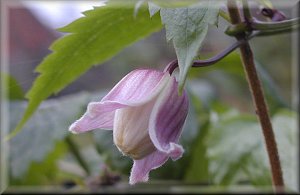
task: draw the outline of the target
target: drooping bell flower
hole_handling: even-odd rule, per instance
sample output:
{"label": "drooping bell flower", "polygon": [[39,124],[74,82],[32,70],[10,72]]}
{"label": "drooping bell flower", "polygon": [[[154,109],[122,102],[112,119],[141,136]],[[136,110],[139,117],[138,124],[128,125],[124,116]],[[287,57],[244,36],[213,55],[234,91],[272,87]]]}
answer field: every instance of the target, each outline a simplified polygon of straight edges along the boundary
{"label": "drooping bell flower", "polygon": [[101,101],[89,103],[86,113],[79,119],[70,126],[69,130],[74,133],[80,133],[99,128],[102,129],[113,129],[113,139],[115,144],[122,153],[132,158],[134,162],[131,172],[129,183],[134,184],[138,182],[144,182],[148,180],[148,176],[150,171],[159,167],[165,163],[169,157],[174,160],[180,159],[184,150],[178,143],[188,110],[188,97],[184,90],[181,96],[178,93],[178,84],[174,76],[171,76],[168,72],[164,72],[148,69],[139,69],[131,72],[124,77]]}

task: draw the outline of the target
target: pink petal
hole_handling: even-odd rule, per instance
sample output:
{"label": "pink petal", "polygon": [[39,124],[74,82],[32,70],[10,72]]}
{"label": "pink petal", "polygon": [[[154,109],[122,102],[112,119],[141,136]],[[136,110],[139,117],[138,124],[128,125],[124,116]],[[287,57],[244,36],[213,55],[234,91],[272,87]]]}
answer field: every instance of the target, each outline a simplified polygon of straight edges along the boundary
{"label": "pink petal", "polygon": [[98,108],[100,108],[99,110],[93,109],[95,108],[94,106],[95,102],[89,103],[87,111],[87,112],[79,119],[72,124],[69,128],[70,131],[74,133],[80,133],[84,132],[98,128],[105,129],[110,129],[110,131],[113,127],[113,122],[115,111],[115,110],[123,107],[126,106],[121,104],[110,102],[102,102],[96,103]]}
{"label": "pink petal", "polygon": [[112,129],[114,120],[115,110],[118,109],[130,106],[136,106],[144,104],[151,100],[158,95],[166,84],[170,76],[161,72],[156,70],[144,69],[139,69],[131,72],[124,77],[100,102],[93,102],[88,105],[87,111],[80,119],[76,121],[70,126],[69,130],[74,133],[79,133],[84,132],[98,128],[105,129]]}
{"label": "pink petal", "polygon": [[159,167],[163,164],[168,160],[168,155],[159,151],[155,151],[146,157],[140,160],[134,160],[134,162],[133,166],[131,170],[131,174],[129,179],[129,183],[132,185],[139,182],[144,182],[148,181],[149,177],[149,173],[150,171]]}
{"label": "pink petal", "polygon": [[178,145],[179,138],[181,134],[182,130],[188,111],[188,99],[187,95],[185,91],[183,91],[183,95],[179,96],[178,91],[178,84],[173,76],[164,89],[165,89],[158,98],[151,114],[149,124],[149,131],[150,137],[153,143],[158,150],[167,154],[174,160],[176,160],[182,156],[183,150],[182,146]]}
{"label": "pink petal", "polygon": [[136,106],[144,104],[152,99],[160,93],[170,77],[169,75],[162,72],[156,70],[146,69],[139,69],[131,72],[127,75],[100,101],[116,102],[131,106]]}

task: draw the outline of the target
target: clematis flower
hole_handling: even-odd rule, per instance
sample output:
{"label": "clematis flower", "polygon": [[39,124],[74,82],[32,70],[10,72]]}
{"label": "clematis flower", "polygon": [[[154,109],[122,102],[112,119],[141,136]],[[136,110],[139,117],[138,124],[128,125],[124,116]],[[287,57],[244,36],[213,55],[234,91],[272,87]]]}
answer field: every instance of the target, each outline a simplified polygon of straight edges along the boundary
{"label": "clematis flower", "polygon": [[115,144],[122,153],[132,158],[134,161],[129,180],[130,185],[139,182],[144,182],[148,180],[148,176],[150,171],[159,167],[165,163],[169,157],[173,160],[179,159],[182,155],[184,150],[178,143],[182,128],[186,118],[188,109],[188,97],[184,90],[181,96],[178,93],[178,84],[174,76],[171,76],[168,72],[164,72],[148,69],[139,69],[131,72],[122,79],[101,101],[89,103],[86,113],[79,119],[70,126],[69,130],[74,133],[80,133],[99,128],[102,129],[113,129],[113,139]]}

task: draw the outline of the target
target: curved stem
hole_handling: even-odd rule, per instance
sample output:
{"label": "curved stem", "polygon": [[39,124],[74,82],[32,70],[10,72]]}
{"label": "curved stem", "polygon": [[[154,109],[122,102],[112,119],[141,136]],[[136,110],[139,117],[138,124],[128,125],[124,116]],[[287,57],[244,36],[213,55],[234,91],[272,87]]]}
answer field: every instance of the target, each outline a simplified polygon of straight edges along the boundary
{"label": "curved stem", "polygon": [[219,61],[225,57],[233,51],[245,43],[249,40],[258,35],[259,33],[260,32],[255,32],[243,40],[240,40],[236,42],[227,48],[223,50],[223,51],[211,58],[204,60],[195,60],[193,63],[192,67],[203,67],[208,66],[214,64]]}
{"label": "curved stem", "polygon": [[294,28],[289,29],[285,29],[273,31],[259,31],[259,35],[258,33],[257,36],[269,36],[281,34],[287,33],[291,33],[291,32],[299,30],[300,26],[299,24],[299,26],[295,26]]}
{"label": "curved stem", "polygon": [[[204,67],[212,65],[216,63],[225,57],[233,51],[239,47],[247,41],[260,34],[258,33],[260,32],[255,32],[250,35],[251,36],[246,37],[246,39],[242,40],[240,40],[236,42],[216,55],[211,58],[204,60],[195,60],[192,65],[192,67]],[[166,66],[165,72],[169,72],[171,74],[178,66],[178,60],[176,59],[172,61]]]}
{"label": "curved stem", "polygon": [[299,28],[300,26],[300,18],[296,18],[294,19],[277,22],[263,22],[256,19],[252,19],[249,23],[241,22],[234,24],[226,29],[225,33],[230,36],[235,36],[242,33],[246,32],[250,32],[254,30],[258,30],[261,31],[261,34],[268,33],[274,34],[278,34],[291,31]]}
{"label": "curved stem", "polygon": [[[254,62],[253,54],[249,44],[247,43],[240,46],[241,55],[244,67],[252,96],[257,115],[261,125],[263,133],[271,167],[273,185],[276,192],[282,192],[284,187],[284,182],[283,180],[281,166],[277,146],[272,126],[268,112],[268,108],[265,101],[264,95],[259,78],[258,77]],[[228,0],[228,7],[230,16],[233,24],[240,23],[241,21],[240,14],[235,0]],[[241,40],[245,39],[245,33],[236,35],[237,40]]]}
{"label": "curved stem", "polygon": [[285,29],[289,29],[295,26],[299,26],[300,22],[300,18],[295,18],[293,19],[276,22],[265,22],[257,20],[254,20],[251,24],[252,29],[257,30],[267,31],[278,30]]}

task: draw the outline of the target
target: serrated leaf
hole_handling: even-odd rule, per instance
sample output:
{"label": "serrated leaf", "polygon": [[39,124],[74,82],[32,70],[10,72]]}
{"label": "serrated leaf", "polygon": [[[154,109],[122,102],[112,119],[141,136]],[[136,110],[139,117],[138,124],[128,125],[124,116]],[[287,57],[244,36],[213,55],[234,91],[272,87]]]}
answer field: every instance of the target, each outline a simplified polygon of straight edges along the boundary
{"label": "serrated leaf", "polygon": [[196,3],[200,1],[196,0],[183,0],[185,1],[179,0],[166,0],[160,1],[162,0],[152,0],[148,2],[152,2],[163,8],[172,8],[185,7]]}
{"label": "serrated leaf", "polygon": [[204,1],[192,6],[180,8],[164,8],[160,10],[160,13],[163,24],[165,24],[166,32],[166,36],[168,41],[172,39],[178,60],[180,73],[179,74],[179,88],[182,89],[186,79],[187,74],[189,69],[192,64],[193,59],[197,56],[199,49],[207,33],[209,24],[216,24],[217,22],[219,9],[215,1]]}
{"label": "serrated leaf", "polygon": [[71,34],[63,37],[54,42],[50,48],[53,52],[45,58],[41,64],[37,67],[36,71],[40,73],[29,92],[25,95],[29,100],[28,106],[21,120],[13,132],[10,137],[14,136],[22,127],[38,107],[41,102],[52,94],[58,92],[94,65],[104,62],[130,44],[148,35],[161,29],[161,24],[159,16],[150,18],[147,8],[145,7],[140,8],[138,15],[134,18],[134,4],[127,4],[122,6],[115,3],[111,3],[106,6],[98,7],[88,11],[84,12],[85,16],[60,29],[61,31],[71,33]]}
{"label": "serrated leaf", "polygon": [[[42,162],[49,152],[53,150],[56,142],[65,138],[65,136],[69,134],[68,129],[69,125],[77,118],[82,108],[90,99],[88,95],[84,93],[77,95],[67,96],[59,99],[49,100],[45,101],[24,127],[23,131],[10,140],[10,163],[12,176],[15,178],[19,178],[26,173],[29,166],[32,162]],[[21,116],[27,104],[23,101],[18,101],[10,103],[10,127],[14,127]]]}
{"label": "serrated leaf", "polygon": [[151,17],[156,14],[156,13],[160,11],[160,7],[155,4],[151,2],[148,2],[149,12]]}
{"label": "serrated leaf", "polygon": [[21,87],[15,78],[8,74],[1,72],[1,78],[4,79],[0,82],[3,82],[5,86],[6,85],[4,89],[7,91],[8,98],[11,100],[17,100],[24,99],[24,93]]}

